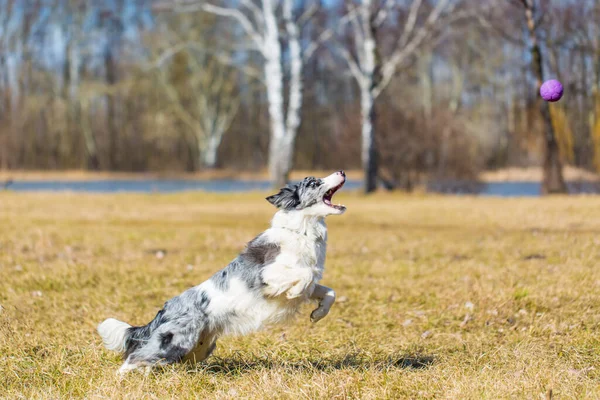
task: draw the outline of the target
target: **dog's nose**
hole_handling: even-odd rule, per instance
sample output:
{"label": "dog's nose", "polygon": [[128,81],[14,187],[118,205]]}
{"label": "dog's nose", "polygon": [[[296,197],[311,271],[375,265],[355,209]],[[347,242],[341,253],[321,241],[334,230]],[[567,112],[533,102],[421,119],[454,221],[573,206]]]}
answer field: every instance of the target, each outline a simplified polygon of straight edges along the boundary
{"label": "dog's nose", "polygon": [[342,175],[345,179],[346,175],[345,172],[342,170],[341,170],[336,173],[340,175]]}

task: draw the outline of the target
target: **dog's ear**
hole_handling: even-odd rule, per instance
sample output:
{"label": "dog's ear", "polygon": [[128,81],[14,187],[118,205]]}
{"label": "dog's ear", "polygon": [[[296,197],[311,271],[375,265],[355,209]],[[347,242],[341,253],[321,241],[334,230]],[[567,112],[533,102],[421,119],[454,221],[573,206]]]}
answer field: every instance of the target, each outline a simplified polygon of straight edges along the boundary
{"label": "dog's ear", "polygon": [[277,194],[268,197],[265,199],[278,208],[286,210],[291,210],[296,208],[300,203],[296,185],[289,185],[281,189]]}

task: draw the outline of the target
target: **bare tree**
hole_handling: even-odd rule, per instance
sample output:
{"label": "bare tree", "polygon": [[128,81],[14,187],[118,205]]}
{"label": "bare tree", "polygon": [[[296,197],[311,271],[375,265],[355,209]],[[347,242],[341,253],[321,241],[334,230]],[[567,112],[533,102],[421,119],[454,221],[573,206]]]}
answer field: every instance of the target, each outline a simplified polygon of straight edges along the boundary
{"label": "bare tree", "polygon": [[159,66],[157,74],[163,89],[170,101],[170,109],[175,117],[191,132],[192,143],[196,150],[198,157],[196,168],[214,168],[217,163],[217,153],[223,137],[236,114],[239,104],[239,99],[236,93],[236,74],[233,68],[224,65],[204,52],[196,53],[178,53],[182,56],[174,60],[182,60],[184,73],[179,75],[177,71]]}
{"label": "bare tree", "polygon": [[[522,0],[448,0],[436,19],[436,7],[442,7],[442,0],[343,0],[318,7],[319,0],[274,1],[252,0],[160,0],[93,2],[62,0],[29,3],[0,0],[0,168],[92,168],[135,171],[195,170],[201,164],[212,165],[219,137],[218,165],[249,170],[270,165],[275,175],[296,166],[303,169],[362,168],[361,152],[380,164],[378,179],[398,188],[456,179],[475,179],[480,169],[542,165],[545,157],[545,128],[529,57],[522,57],[530,42]],[[535,0],[534,24],[543,58],[543,77],[558,76],[568,89],[569,99],[549,108],[562,164],[588,169],[600,166],[600,45],[598,23],[600,12],[599,1]],[[315,49],[334,34],[341,48],[331,45],[329,51]],[[478,24],[479,19],[462,19],[467,10],[476,12],[492,27]],[[234,121],[219,120],[235,108],[237,100],[240,104]],[[156,13],[156,3],[169,4],[169,13]],[[196,13],[173,13],[175,8],[198,10]],[[344,68],[347,57],[356,69]],[[174,66],[182,69],[174,81]],[[361,101],[366,119],[361,124]]]}
{"label": "bare tree", "polygon": [[63,96],[68,104],[68,121],[71,131],[81,130],[86,156],[86,167],[93,170],[98,170],[100,166],[96,141],[93,130],[89,124],[88,117],[85,113],[89,113],[89,97],[81,94],[81,66],[82,60],[85,56],[85,50],[88,46],[83,30],[84,22],[91,10],[84,3],[68,0],[66,10],[73,23],[65,25],[65,59],[63,69]]}
{"label": "bare tree", "polygon": [[364,174],[364,189],[366,193],[376,191],[379,170],[376,131],[376,101],[388,85],[398,69],[407,64],[424,44],[439,36],[441,32],[434,27],[450,23],[450,18],[459,1],[440,0],[429,11],[424,11],[427,3],[422,0],[412,0],[406,16],[402,32],[394,42],[388,56],[385,55],[381,39],[378,34],[382,29],[385,22],[391,20],[393,15],[403,14],[396,1],[377,2],[372,0],[361,0],[359,6],[349,2],[350,25],[353,38],[354,48],[350,50],[342,46],[338,49],[348,65],[350,71],[357,83],[360,90],[362,129],[361,157]]}
{"label": "bare tree", "polygon": [[160,90],[166,94],[169,112],[176,122],[181,124],[194,159],[190,169],[213,168],[217,166],[218,151],[225,134],[237,113],[240,99],[237,92],[239,84],[239,75],[233,66],[228,65],[228,58],[221,57],[215,49],[218,45],[219,30],[214,17],[210,15],[190,15],[168,13],[159,20],[166,24],[166,29],[151,38],[152,47],[159,55],[150,64],[150,69],[154,71],[160,84]]}
{"label": "bare tree", "polygon": [[[567,188],[563,176],[559,147],[552,122],[549,103],[538,98],[540,113],[544,123],[544,134],[545,152],[543,169],[542,194],[567,193]],[[537,32],[536,0],[520,0],[523,7],[527,24],[529,35],[532,68],[536,79],[536,90],[538,94],[544,80],[543,60]]]}
{"label": "bare tree", "polygon": [[[124,30],[124,26],[117,12],[104,11],[102,14],[108,35],[107,40],[103,49],[103,62],[105,83],[108,87],[117,85],[119,80],[118,61],[118,51]],[[119,132],[119,99],[110,94],[106,96],[107,122],[107,128],[109,132],[109,141],[110,145],[109,160],[110,169],[115,169],[117,165],[119,152],[118,150],[120,137]]]}
{"label": "bare tree", "polygon": [[[169,6],[174,6],[176,11],[191,11],[200,10],[235,21],[250,40],[249,49],[259,53],[263,60],[263,82],[266,88],[270,121],[269,172],[273,184],[278,187],[287,183],[293,165],[295,140],[301,120],[300,112],[302,107],[303,91],[302,73],[304,61],[314,53],[314,44],[304,51],[300,43],[300,35],[301,25],[299,21],[306,20],[314,11],[314,7],[309,8],[307,13],[297,18],[294,15],[294,2],[290,0],[283,0],[281,16],[277,12],[278,1],[272,0],[261,0],[259,6],[250,0],[241,0],[238,8],[214,5],[210,3],[180,0],[165,4]],[[286,99],[285,59],[282,55],[282,43],[287,43],[286,55],[289,60],[289,80],[287,84],[287,97]],[[285,28],[285,35],[278,29],[281,22]]]}
{"label": "bare tree", "polygon": [[[514,44],[519,48],[528,44],[531,57],[530,67],[536,82],[536,103],[537,113],[541,119],[543,138],[543,163],[542,194],[565,193],[567,190],[563,175],[559,142],[552,121],[552,117],[549,104],[541,99],[538,94],[545,77],[543,56],[540,43],[539,26],[543,16],[538,11],[538,0],[508,0],[505,4],[494,3],[490,5],[491,14],[486,18],[480,18],[480,22],[487,28],[507,41]],[[507,11],[511,12],[511,7],[505,8],[506,4],[519,6],[515,10],[523,13],[522,17],[526,24],[528,35],[528,40],[524,41],[519,36],[514,34],[498,21],[505,21]],[[512,28],[518,31],[519,23]]]}

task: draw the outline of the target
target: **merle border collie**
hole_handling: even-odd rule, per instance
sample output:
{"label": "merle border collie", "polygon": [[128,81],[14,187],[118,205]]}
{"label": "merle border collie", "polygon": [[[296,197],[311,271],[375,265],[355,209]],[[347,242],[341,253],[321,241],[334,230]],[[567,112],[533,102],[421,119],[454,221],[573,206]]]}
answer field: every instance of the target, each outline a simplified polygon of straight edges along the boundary
{"label": "merle border collie", "polygon": [[151,322],[144,326],[134,326],[109,317],[97,327],[106,348],[123,354],[124,363],[119,370],[120,374],[142,367],[148,370],[152,365],[167,364],[189,360],[196,362],[206,359],[215,350],[217,338],[223,335],[243,335],[255,331],[268,324],[286,321],[297,313],[300,306],[307,301],[317,301],[319,306],[310,314],[311,321],[317,322],[326,316],[335,300],[335,291],[318,283],[322,278],[326,254],[327,228],[324,220],[326,216],[344,214],[346,207],[332,203],[333,194],[347,181],[345,173],[340,171],[321,179],[307,176],[301,183],[285,186],[278,193],[266,199],[278,209],[271,222],[271,227],[248,243],[244,251],[227,266],[206,281],[167,301]]}

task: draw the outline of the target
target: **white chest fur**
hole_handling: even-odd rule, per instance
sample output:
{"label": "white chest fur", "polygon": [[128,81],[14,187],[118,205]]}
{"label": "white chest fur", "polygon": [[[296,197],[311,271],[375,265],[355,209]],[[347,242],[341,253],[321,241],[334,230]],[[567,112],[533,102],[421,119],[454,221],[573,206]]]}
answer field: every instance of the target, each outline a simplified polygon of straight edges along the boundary
{"label": "white chest fur", "polygon": [[327,238],[327,227],[323,218],[300,218],[283,213],[278,213],[273,220],[272,226],[266,233],[270,241],[278,243],[281,249],[281,257],[287,259],[286,264],[291,266],[314,268],[322,273],[324,266],[326,254]]}
{"label": "white chest fur", "polygon": [[322,218],[310,218],[282,213],[277,213],[273,221],[272,227],[264,233],[270,242],[277,243],[280,248],[280,253],[273,264],[266,267],[263,273],[263,277],[271,286],[269,290],[271,294],[281,294],[286,293],[289,299],[294,299],[300,297],[306,298],[310,296],[315,284],[322,278],[326,256],[327,228]]}

